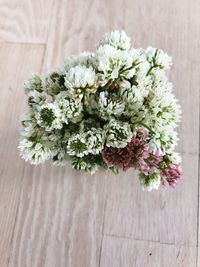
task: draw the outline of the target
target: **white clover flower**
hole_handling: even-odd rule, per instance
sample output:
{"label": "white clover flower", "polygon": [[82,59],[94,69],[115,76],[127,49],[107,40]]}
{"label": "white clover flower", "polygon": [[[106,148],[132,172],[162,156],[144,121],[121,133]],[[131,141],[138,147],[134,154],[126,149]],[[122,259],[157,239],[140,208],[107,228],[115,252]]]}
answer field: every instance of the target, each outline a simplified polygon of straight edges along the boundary
{"label": "white clover flower", "polygon": [[178,152],[174,152],[174,150],[172,153],[168,155],[168,157],[169,161],[173,163],[174,164],[175,164],[179,165],[182,161],[180,154]]}
{"label": "white clover flower", "polygon": [[99,154],[102,150],[104,146],[105,140],[104,135],[101,129],[99,129],[91,128],[90,130],[86,132],[82,132],[78,134],[76,134],[69,138],[67,148],[67,153],[72,156],[83,157],[84,155],[88,155],[90,153],[94,155],[95,155]]}
{"label": "white clover flower", "polygon": [[67,73],[66,71],[65,79],[65,83],[66,87],[80,88],[93,87],[96,81],[96,75],[94,70],[92,67],[88,67],[79,65],[74,67],[72,67]]}
{"label": "white clover flower", "polygon": [[88,147],[88,145],[84,134],[75,134],[77,135],[73,135],[68,139],[67,152],[70,156],[73,156],[82,157],[89,154]]}
{"label": "white clover flower", "polygon": [[37,123],[35,118],[35,114],[33,109],[30,109],[22,115],[21,120],[21,135],[24,137],[28,137],[32,136],[35,132],[36,131]]}
{"label": "white clover flower", "polygon": [[173,129],[177,126],[177,122],[181,121],[180,120],[181,113],[180,106],[172,93],[172,88],[170,83],[163,82],[165,83],[160,82],[160,83],[155,86],[155,84],[152,90],[146,98],[146,106],[145,123],[152,127],[156,130],[162,130],[166,127]]}
{"label": "white clover flower", "polygon": [[100,124],[99,121],[95,120],[95,118],[88,118],[84,120],[82,120],[82,122],[80,124],[80,131],[82,132],[86,132],[92,130],[90,129],[100,128]]}
{"label": "white clover flower", "polygon": [[144,104],[149,93],[151,86],[151,81],[147,76],[146,78],[136,85],[134,85],[131,87],[127,88],[123,87],[119,89],[119,93],[121,96],[123,104],[124,102],[125,104],[125,108],[123,114],[124,115],[129,118],[133,122],[141,121],[146,115],[146,108]]}
{"label": "white clover flower", "polygon": [[97,163],[95,161],[96,159],[92,157],[86,157],[82,158],[74,157],[72,161],[72,167],[77,170],[82,170],[88,172],[92,175],[97,171],[99,167]]}
{"label": "white clover flower", "polygon": [[107,33],[104,38],[100,43],[100,45],[102,45],[107,44],[116,48],[116,49],[123,50],[129,50],[131,46],[131,42],[130,37],[128,37],[124,31],[124,30],[120,31],[112,31],[111,33]]}
{"label": "white clover flower", "polygon": [[145,117],[143,122],[151,128],[153,128],[155,132],[159,132],[166,131],[166,126],[170,131],[175,128],[180,120],[181,112],[180,106],[177,102],[172,91],[173,90],[172,85],[167,79],[166,75],[159,75],[159,73],[163,73],[164,70],[156,69],[151,76],[153,80],[149,94],[145,98],[143,106],[147,107],[144,109],[145,113]]}
{"label": "white clover flower", "polygon": [[159,173],[151,173],[148,175],[146,175],[142,173],[141,174],[140,172],[139,177],[142,187],[143,190],[152,191],[153,189],[158,190],[159,186],[160,188],[161,182],[161,178]]}
{"label": "white clover flower", "polygon": [[169,93],[172,93],[173,89],[172,83],[168,81],[166,74],[163,70],[156,69],[153,71],[152,84],[152,92],[153,94],[158,96]]}
{"label": "white clover flower", "polygon": [[146,51],[143,49],[136,49],[132,48],[129,53],[130,57],[132,58],[133,62],[132,64],[135,70],[135,74],[137,77],[138,82],[139,82],[143,79],[145,79],[148,72],[151,66],[148,60],[147,61]]}
{"label": "white clover flower", "polygon": [[133,133],[129,124],[125,122],[115,121],[116,120],[112,120],[107,124],[106,124],[104,128],[105,132],[106,142],[106,146],[111,147],[122,148],[124,147],[130,142],[133,135]]}
{"label": "white clover flower", "polygon": [[96,55],[97,63],[97,67],[100,72],[99,76],[100,82],[103,86],[104,85],[109,81],[114,81],[119,78],[125,78],[130,79],[134,75],[136,70],[132,66],[133,62],[133,58],[131,56],[128,51],[120,51],[109,45],[106,44],[101,46],[97,49]]}
{"label": "white clover flower", "polygon": [[51,151],[53,163],[55,165],[61,166],[65,166],[69,160],[69,155],[67,154],[66,147],[60,142],[56,142],[52,148],[51,147]]}
{"label": "white clover flower", "polygon": [[149,62],[151,63],[152,67],[157,67],[162,68],[166,70],[170,68],[172,64],[172,60],[170,56],[163,52],[163,50],[150,47],[149,46],[146,50],[146,54]]}
{"label": "white clover flower", "polygon": [[75,99],[71,98],[67,92],[64,91],[60,93],[55,97],[55,101],[54,102],[56,106],[60,109],[60,120],[64,123],[68,124],[69,121],[77,122],[81,120],[82,116],[82,111],[83,107],[82,106],[82,102]]}
{"label": "white clover flower", "polygon": [[28,161],[32,164],[39,164],[45,161],[46,160],[50,159],[51,155],[51,153],[50,149],[39,142],[34,142],[27,139],[22,139],[18,147],[19,148],[21,157],[26,161]]}
{"label": "white clover flower", "polygon": [[84,52],[77,55],[72,55],[66,58],[63,65],[61,69],[62,73],[64,74],[70,70],[72,68],[78,66],[83,66],[90,67],[94,65],[94,53],[88,52]]}
{"label": "white clover flower", "polygon": [[87,144],[88,148],[88,152],[95,155],[100,153],[102,150],[104,146],[105,140],[104,134],[102,130],[100,128],[96,129],[94,128],[90,128],[92,129],[85,133],[85,137]]}
{"label": "white clover flower", "polygon": [[165,53],[160,49],[159,48],[156,58],[156,64],[167,70],[168,68],[169,70],[172,64],[172,58]]}
{"label": "white clover flower", "polygon": [[45,103],[46,97],[44,96],[45,95],[37,91],[30,91],[28,94],[28,103],[30,107],[35,107],[37,110],[37,106],[39,106]]}
{"label": "white clover flower", "polygon": [[158,49],[156,48],[154,48],[150,46],[148,47],[147,47],[146,51],[146,55],[149,62],[153,62],[154,59],[156,55]]}
{"label": "white clover flower", "polygon": [[35,91],[42,92],[43,90],[42,80],[39,75],[35,74],[33,74],[31,78],[30,78],[25,82],[24,87],[26,93],[28,96],[31,91]]}
{"label": "white clover flower", "polygon": [[122,101],[119,96],[112,94],[107,93],[109,92],[104,91],[102,92],[101,92],[98,99],[97,108],[97,112],[100,117],[106,120],[113,116],[119,117],[123,112],[125,107],[125,105]]}
{"label": "white clover flower", "polygon": [[61,74],[57,72],[53,72],[47,76],[44,80],[43,85],[44,83],[44,91],[48,94],[52,96],[53,96],[66,89],[64,85],[65,80],[64,79],[64,75]]}
{"label": "white clover flower", "polygon": [[61,115],[62,117],[61,111],[58,106],[52,103],[48,103],[41,106],[39,111],[37,115],[37,122],[41,127],[45,127],[46,131],[50,131],[54,129],[60,129],[62,128],[62,124]]}
{"label": "white clover flower", "polygon": [[142,105],[144,100],[148,95],[149,94],[149,90],[148,87],[138,85],[136,86],[134,85],[130,88],[122,88],[119,90],[119,94],[121,95],[123,99],[127,106],[128,105],[133,107],[131,108],[134,108],[133,105]]}
{"label": "white clover flower", "polygon": [[169,153],[169,154],[172,153],[175,148],[177,144],[178,139],[179,140],[177,136],[177,132],[169,128],[170,129],[165,128],[161,128],[159,131],[155,131],[155,132],[151,139],[149,143],[150,147],[155,151],[157,151],[162,155]]}

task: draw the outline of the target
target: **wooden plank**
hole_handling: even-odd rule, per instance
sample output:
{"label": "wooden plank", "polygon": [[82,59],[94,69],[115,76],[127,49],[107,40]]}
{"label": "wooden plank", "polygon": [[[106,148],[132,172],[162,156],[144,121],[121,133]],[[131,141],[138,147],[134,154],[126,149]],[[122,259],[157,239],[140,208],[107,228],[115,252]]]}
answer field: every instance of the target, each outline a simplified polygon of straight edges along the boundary
{"label": "wooden plank", "polygon": [[0,41],[15,42],[24,42],[24,43],[28,42],[33,43],[46,43],[47,38],[48,34],[50,20],[51,18],[51,14],[53,7],[53,0],[42,0],[38,1],[30,0],[14,0],[10,1],[4,0],[0,0]]}
{"label": "wooden plank", "polygon": [[0,166],[0,241],[0,266],[7,266],[8,259],[10,251],[10,247],[17,211],[21,189],[24,166],[24,162],[19,157],[17,147],[19,139],[19,119],[20,115],[24,109],[25,103],[25,98],[23,88],[23,83],[33,71],[38,71],[40,70],[44,49],[44,47],[40,45],[30,45],[8,44],[0,43],[0,71],[1,75],[0,84],[0,97],[1,101],[0,110],[0,119],[1,123],[0,130],[0,153],[1,157]]}
{"label": "wooden plank", "polygon": [[12,252],[9,266],[44,266],[48,267],[63,266],[70,266],[77,267],[84,266],[91,267],[98,266],[100,253],[101,238],[105,197],[105,178],[97,176],[82,175],[69,167],[57,167],[47,164],[40,167],[33,168],[26,165],[23,187],[13,241]]}
{"label": "wooden plank", "polygon": [[[101,173],[94,177],[82,175],[68,168],[51,167],[50,165],[35,169],[26,166],[24,178],[22,197],[20,203],[18,216],[16,222],[16,228],[13,241],[12,254],[10,261],[10,266],[27,266],[31,265],[40,266],[98,266],[102,233],[102,229],[105,197],[105,173]],[[44,67],[47,72],[56,67],[63,59],[68,54],[77,52],[84,48],[85,50],[91,48],[90,43],[94,49],[93,37],[98,39],[100,35],[94,31],[97,15],[100,19],[104,14],[107,19],[104,25],[109,24],[111,11],[116,9],[119,15],[120,11],[116,8],[109,7],[108,11],[104,12],[107,5],[106,1],[98,2],[93,1],[89,2],[75,1],[56,1],[56,7],[52,19],[48,41]],[[88,36],[85,36],[86,29],[91,31]],[[104,31],[105,26],[101,27],[102,34]],[[116,21],[121,20],[118,15]],[[52,189],[56,187],[56,192]]]}
{"label": "wooden plank", "polygon": [[141,189],[136,172],[130,170],[121,177],[115,177],[113,176],[109,178],[109,184],[107,187],[109,197],[108,197],[106,210],[104,234],[120,236],[165,243],[172,244],[181,244],[195,246],[197,243],[197,197],[198,183],[197,179],[198,175],[198,157],[193,155],[189,155],[183,154],[183,166],[184,176],[182,181],[178,184],[176,189],[160,189],[160,191],[144,192]]}
{"label": "wooden plank", "polygon": [[100,267],[108,267],[112,266],[117,267],[139,267],[143,266],[148,267],[195,267],[196,265],[196,247],[191,247],[174,245],[170,245],[152,242],[140,241],[129,239],[118,238],[107,236],[103,238],[103,243]]}
{"label": "wooden plank", "polygon": [[[142,0],[130,1],[99,1],[64,0],[56,1],[51,18],[51,24],[48,28],[50,10],[52,2],[30,1],[1,1],[0,15],[0,40],[32,42],[46,42],[49,30],[47,50],[43,72],[46,72],[60,64],[65,56],[85,50],[94,50],[96,44],[104,33],[112,29],[119,29],[123,27],[131,35],[136,47],[144,47],[151,45],[163,48],[174,57],[174,67],[171,77],[183,108],[183,121],[179,130],[181,139],[179,150],[184,153],[184,179],[176,190],[148,193],[141,192],[136,177],[136,173],[131,171],[120,177],[111,176],[106,183],[105,173],[100,173],[93,177],[79,174],[69,168],[53,167],[49,165],[33,168],[27,165],[25,171],[22,192],[12,244],[12,250],[9,266],[74,266],[98,266],[101,242],[105,196],[107,191],[108,198],[105,221],[104,233],[109,234],[161,242],[166,244],[155,243],[154,250],[158,256],[150,261],[150,266],[175,265],[179,247],[183,247],[178,257],[177,266],[194,266],[195,248],[197,241],[197,192],[198,188],[197,173],[198,158],[199,94],[200,77],[198,71],[199,67],[198,52],[199,40],[198,19],[199,1],[187,1],[175,0],[172,5],[170,0],[162,1],[157,0],[147,1]],[[4,267],[7,261],[11,234],[14,224],[14,220],[21,187],[21,178],[20,174],[23,170],[23,163],[16,160],[16,155],[12,148],[17,146],[16,131],[17,125],[14,121],[20,115],[14,110],[13,102],[9,100],[13,93],[3,90],[2,94],[5,104],[0,106],[0,114],[6,121],[12,131],[13,136],[7,134],[6,127],[2,129],[3,146],[5,158],[2,164],[5,174],[0,193],[1,213],[0,233],[3,237],[0,243],[1,258],[0,265]],[[22,70],[29,60],[32,71],[38,67],[34,62],[41,59],[36,52],[25,51],[17,50],[18,56],[24,54],[23,63],[18,64],[12,54],[8,57],[5,50],[2,68],[5,72],[7,63],[12,61],[12,66],[7,67],[6,76],[3,80],[5,87],[13,81],[13,76],[17,75],[16,84],[24,79]],[[103,242],[102,266],[119,266],[113,259],[120,253],[117,238]],[[124,248],[122,258],[125,267],[127,257],[132,263],[132,255],[129,249]],[[152,248],[152,243],[138,243],[135,247],[135,240],[133,247],[139,250]],[[145,258],[139,257],[136,262],[140,266],[146,266]],[[109,254],[112,247],[116,248],[111,259],[111,265]],[[11,109],[8,116],[5,106],[8,102]],[[23,99],[20,94],[14,98]],[[9,162],[15,162],[10,168]],[[182,259],[187,265],[181,265]],[[165,263],[165,255],[169,261]],[[8,138],[12,141],[8,145]]]}
{"label": "wooden plank", "polygon": [[174,57],[174,65],[171,78],[175,86],[175,92],[182,104],[183,116],[182,124],[179,130],[181,140],[178,149],[183,155],[183,164],[184,178],[182,182],[177,186],[176,190],[166,190],[150,193],[141,192],[140,188],[137,181],[137,175],[133,170],[121,175],[121,177],[111,177],[109,183],[108,190],[109,194],[106,212],[104,233],[119,236],[132,237],[134,238],[176,244],[196,245],[197,239],[197,205],[198,185],[199,121],[199,92],[200,78],[198,71],[200,64],[199,58],[195,57],[198,53],[200,41],[200,34],[198,28],[199,20],[198,11],[200,7],[200,1],[185,1],[175,0],[172,5],[169,0],[160,2],[155,0],[151,1],[125,1],[125,29],[131,34],[135,41],[135,45],[145,47],[150,45],[162,48]]}
{"label": "wooden plank", "polygon": [[109,0],[109,5],[107,0],[93,0],[89,1],[73,0],[61,0],[56,2],[52,17],[51,25],[49,31],[49,36],[47,46],[47,50],[44,67],[44,73],[59,66],[63,62],[64,58],[71,54],[75,54],[79,52],[88,51],[94,51],[97,44],[105,33],[114,29],[122,29],[124,25],[124,6],[120,0]]}

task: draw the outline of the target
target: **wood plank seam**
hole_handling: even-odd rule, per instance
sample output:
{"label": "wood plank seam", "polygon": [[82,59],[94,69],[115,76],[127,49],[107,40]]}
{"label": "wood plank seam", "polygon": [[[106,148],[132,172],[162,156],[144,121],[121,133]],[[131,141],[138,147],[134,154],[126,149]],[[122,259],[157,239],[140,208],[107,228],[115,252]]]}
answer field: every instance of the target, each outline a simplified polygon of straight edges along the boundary
{"label": "wood plank seam", "polygon": [[[20,191],[19,198],[17,205],[17,208],[14,221],[14,226],[12,232],[10,243],[9,248],[10,246],[10,251],[8,257],[7,266],[9,266],[11,254],[13,241],[14,237],[15,230],[16,226],[16,222],[17,220],[18,214],[20,203],[21,196],[22,192],[22,186]],[[22,178],[22,182],[21,184],[23,185],[24,178],[25,166],[26,163],[24,162],[23,166],[23,170],[21,180]]]}
{"label": "wood plank seam", "polygon": [[43,69],[45,62],[46,55],[47,51],[47,44],[48,43],[44,44],[44,52],[42,57],[42,61],[40,69],[40,74],[43,74]]}
{"label": "wood plank seam", "polygon": [[[53,1],[52,7],[50,13],[50,18],[48,23],[48,27],[46,39],[46,43],[45,43],[46,45],[44,54],[45,56],[44,55],[44,60],[46,56],[46,50],[48,49],[46,49],[49,39],[50,32],[51,28],[51,26],[54,16],[53,17],[54,9],[55,9],[57,5],[56,6],[56,1]],[[41,73],[44,67],[45,60],[42,62],[41,69]]]}
{"label": "wood plank seam", "polygon": [[36,42],[30,41],[32,42],[26,41],[27,42],[17,41],[12,41],[0,40],[0,43],[3,44],[9,44],[24,45],[45,45],[46,47],[46,42]]}
{"label": "wood plank seam", "polygon": [[[12,250],[13,241],[16,228],[16,223],[17,221],[20,204],[20,201],[22,196],[23,184],[25,177],[25,168],[27,163],[25,162],[23,162],[23,169],[21,177],[21,186],[19,194],[19,198],[18,200],[16,212],[14,216],[14,225],[12,230],[10,242],[9,247],[8,257],[7,262],[7,267],[8,265],[9,267],[10,261]],[[36,43],[15,42],[11,42],[3,41],[4,42],[0,42],[1,44],[16,45],[25,45],[27,46],[32,45],[36,46],[40,45],[44,47],[42,55],[42,58],[39,73],[41,73],[42,67],[44,63],[46,48],[46,44]],[[18,156],[20,157],[19,154]],[[24,93],[25,95],[25,92]]]}
{"label": "wood plank seam", "polygon": [[101,266],[101,262],[102,250],[103,245],[104,231],[105,219],[107,204],[108,195],[106,192],[106,197],[104,206],[103,219],[102,226],[101,237],[101,241],[99,253],[99,267]]}
{"label": "wood plank seam", "polygon": [[187,247],[196,248],[199,246],[197,245],[188,245],[180,244],[175,242],[169,243],[165,242],[161,242],[152,240],[143,239],[139,239],[131,237],[120,236],[118,235],[108,234],[104,234],[103,237],[107,237],[121,239],[127,240],[138,241],[144,242],[155,243],[159,244],[164,245],[172,246],[175,245],[183,247]]}
{"label": "wood plank seam", "polygon": [[[199,265],[199,216],[200,212],[199,210],[200,206],[199,205],[200,197],[199,192],[200,194],[200,125],[199,128],[199,140],[198,149],[199,147],[198,154],[198,184],[197,201],[197,243],[196,260],[196,266],[198,267]],[[199,119],[200,117],[200,104],[199,106]],[[199,104],[200,102],[200,93],[199,95]]]}
{"label": "wood plank seam", "polygon": [[[52,13],[54,10],[54,0],[46,1],[22,1],[18,0],[12,1],[6,1],[2,0],[0,4],[1,15],[0,24],[0,42],[8,41],[12,41],[17,42],[21,40],[29,42],[35,44],[42,42],[47,42],[47,38],[50,25],[50,21],[52,18]],[[23,22],[28,20],[28,24]]]}
{"label": "wood plank seam", "polygon": [[104,236],[103,245],[103,253],[101,265],[100,267],[111,266],[119,267],[126,266],[133,267],[131,266],[138,267],[144,266],[153,267],[159,267],[163,266],[168,267],[196,267],[196,246],[172,245],[154,244],[156,243],[133,240],[124,239],[122,238],[116,239],[113,237],[108,237]]}

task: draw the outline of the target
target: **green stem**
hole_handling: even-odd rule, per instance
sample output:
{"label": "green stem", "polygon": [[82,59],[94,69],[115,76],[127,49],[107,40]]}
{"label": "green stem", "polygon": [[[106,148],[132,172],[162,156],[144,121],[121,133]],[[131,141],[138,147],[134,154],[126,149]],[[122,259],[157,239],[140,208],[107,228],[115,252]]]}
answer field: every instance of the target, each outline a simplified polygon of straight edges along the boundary
{"label": "green stem", "polygon": [[153,60],[153,66],[151,66],[146,75],[147,77],[151,72],[151,70],[157,67],[159,67],[159,65],[157,65],[155,61],[158,51],[158,49],[156,49],[154,56],[152,62]]}
{"label": "green stem", "polygon": [[151,133],[155,134],[155,132],[148,126],[142,122],[137,122],[134,124],[137,124],[142,126],[149,130]]}

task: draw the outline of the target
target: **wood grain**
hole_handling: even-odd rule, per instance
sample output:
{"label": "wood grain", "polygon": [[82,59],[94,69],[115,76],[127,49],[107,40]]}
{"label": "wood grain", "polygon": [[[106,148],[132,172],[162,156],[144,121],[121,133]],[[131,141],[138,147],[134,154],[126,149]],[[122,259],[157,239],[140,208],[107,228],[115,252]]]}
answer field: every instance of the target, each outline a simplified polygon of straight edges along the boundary
{"label": "wood grain", "polygon": [[197,244],[197,206],[198,183],[197,179],[198,175],[198,157],[196,156],[183,154],[183,167],[184,175],[182,180],[175,190],[169,188],[149,193],[141,191],[136,172],[130,171],[120,177],[111,176],[109,179],[108,191],[109,196],[107,202],[105,220],[104,234],[137,239],[164,243],[169,244],[175,244],[193,246]]}
{"label": "wood grain", "polygon": [[[173,56],[175,62],[171,78],[175,86],[175,93],[179,98],[182,105],[183,114],[183,118],[181,126],[179,130],[181,141],[178,149],[182,152],[184,158],[183,162],[184,178],[182,183],[176,190],[155,192],[150,195],[141,192],[136,181],[136,173],[129,172],[118,178],[112,178],[110,182],[110,196],[108,199],[106,212],[104,233],[119,236],[129,237],[166,243],[196,245],[197,241],[196,230],[197,232],[198,186],[198,169],[199,137],[199,89],[200,79],[198,74],[200,65],[200,61],[197,57],[200,38],[198,23],[198,8],[200,3],[196,1],[191,2],[187,1],[184,2],[177,0],[171,6],[169,1],[163,1],[158,6],[158,1],[142,1],[130,2],[126,1],[127,5],[125,13],[125,28],[135,39],[136,46],[146,46],[150,44],[157,47],[161,47]],[[138,9],[133,9],[136,3]]]}
{"label": "wood grain", "polygon": [[62,63],[64,58],[71,54],[75,54],[79,52],[88,51],[94,51],[97,44],[105,33],[114,29],[122,29],[124,26],[124,7],[121,0],[109,0],[109,5],[107,0],[90,0],[86,1],[76,0],[61,0],[57,1],[54,9],[50,28],[44,67],[43,70],[46,74],[50,69],[58,67]]}
{"label": "wood grain", "polygon": [[19,157],[17,147],[19,139],[19,118],[25,106],[25,98],[23,88],[23,81],[34,71],[39,71],[41,66],[43,54],[43,46],[39,45],[28,45],[6,44],[0,43],[0,71],[1,75],[0,84],[0,97],[1,101],[0,110],[0,119],[1,123],[0,134],[0,144],[1,142],[0,151],[1,158],[0,165],[0,266],[7,266],[8,258],[10,253],[10,249],[17,211],[21,189],[24,169],[24,162]]}
{"label": "wood grain", "polygon": [[196,260],[195,256],[196,252],[196,247],[189,247],[174,245],[142,241],[105,236],[103,242],[102,254],[100,267],[108,267],[112,266],[117,267],[142,267],[140,266],[149,267],[196,267]]}
{"label": "wood grain", "polygon": [[[0,172],[0,267],[7,267],[119,267],[151,266],[156,267],[187,267],[200,266],[200,251],[198,252],[200,236],[199,223],[199,183],[198,179],[199,151],[199,116],[200,60],[199,55],[200,39],[199,0],[167,0],[163,1],[153,0],[109,0],[90,0],[86,1],[76,0],[0,0],[0,69],[1,73],[0,86],[0,117],[1,121],[0,130],[1,153]],[[58,67],[66,56],[86,50],[94,51],[97,43],[107,31],[123,28],[132,37],[134,47],[154,46],[162,48],[173,57],[174,64],[170,76],[183,110],[183,119],[179,129],[180,139],[178,149],[183,155],[184,178],[177,188],[149,193],[141,191],[136,172],[132,170],[118,177],[101,172],[93,176],[78,173],[69,167],[57,167],[47,164],[37,167],[26,165],[19,159],[17,148],[19,136],[19,116],[25,106],[25,98],[22,88],[23,81],[33,72],[41,70],[44,74]],[[13,44],[19,42],[25,44]]]}
{"label": "wood grain", "polygon": [[105,198],[105,178],[103,174],[94,176],[82,175],[69,167],[58,168],[47,164],[41,167],[34,168],[26,166],[24,177],[23,190],[21,197],[13,241],[12,252],[9,266],[44,266],[48,267],[63,266],[72,266],[74,267],[85,266],[89,267],[98,266],[100,254],[101,239]]}
{"label": "wood grain", "polygon": [[0,41],[12,42],[35,43],[46,43],[47,37],[48,37],[49,25],[51,17],[51,13],[53,8],[53,0],[39,0],[41,1],[35,0],[14,0],[10,1],[6,0],[0,0]]}

